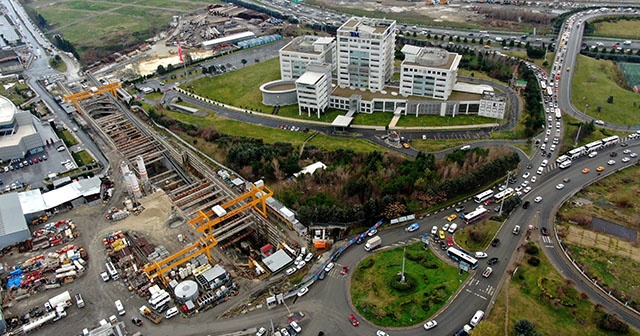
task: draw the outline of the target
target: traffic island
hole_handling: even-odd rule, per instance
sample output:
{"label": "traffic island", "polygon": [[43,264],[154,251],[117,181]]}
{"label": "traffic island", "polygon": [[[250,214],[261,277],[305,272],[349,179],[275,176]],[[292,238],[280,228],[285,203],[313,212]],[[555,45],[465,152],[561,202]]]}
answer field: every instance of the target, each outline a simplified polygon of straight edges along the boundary
{"label": "traffic island", "polygon": [[[401,247],[376,253],[362,260],[353,274],[350,287],[352,301],[354,306],[362,316],[374,324],[385,327],[402,327],[411,326],[422,323],[439,310],[451,297],[466,280],[468,273],[464,272],[460,275],[459,268],[451,266],[442,261],[421,243],[417,243]],[[404,281],[402,280],[404,258]]]}

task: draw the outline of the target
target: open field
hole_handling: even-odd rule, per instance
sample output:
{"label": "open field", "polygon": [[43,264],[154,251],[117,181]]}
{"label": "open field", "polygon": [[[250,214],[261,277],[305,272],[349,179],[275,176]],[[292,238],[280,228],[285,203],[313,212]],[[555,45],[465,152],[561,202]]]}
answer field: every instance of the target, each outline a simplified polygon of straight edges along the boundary
{"label": "open field", "polygon": [[[585,106],[588,103],[587,114],[595,119],[599,119],[618,124],[634,126],[639,122],[637,117],[640,112],[640,95],[626,90],[622,88],[616,83],[618,68],[612,61],[604,60],[596,60],[585,56],[579,55],[574,66],[574,75],[571,88],[572,92],[571,102],[574,107],[584,112]],[[607,100],[610,95],[614,97],[613,104],[608,104]],[[601,112],[597,112],[597,106],[601,106]]]}
{"label": "open field", "polygon": [[124,48],[135,42],[141,42],[150,37],[167,25],[173,15],[185,14],[198,8],[204,8],[213,1],[202,1],[134,0],[130,1],[112,0],[100,2],[89,2],[76,0],[60,1],[53,6],[49,0],[37,0],[24,3],[29,7],[33,9],[45,18],[51,27],[49,32],[62,34],[64,38],[74,44],[81,55],[88,50],[110,47],[117,47]]}
{"label": "open field", "polygon": [[454,117],[448,116],[443,117],[436,115],[421,115],[417,116],[413,115],[403,115],[395,126],[402,127],[406,127],[415,126],[420,127],[439,126],[465,125],[495,123],[500,123],[496,119],[472,115],[458,115]]}
{"label": "open field", "polygon": [[617,21],[607,22],[604,21],[598,22],[594,24],[595,28],[595,33],[591,36],[612,37],[634,39],[640,39],[640,20],[621,20]]}
{"label": "open field", "polygon": [[400,290],[390,287],[389,282],[394,280],[402,266],[403,247],[401,247],[371,255],[361,262],[352,274],[351,285],[351,293],[354,305],[362,315],[376,325],[385,326],[408,326],[416,324],[427,319],[443,306],[469,274],[458,275],[458,268],[447,265],[433,254],[429,249],[425,249],[423,243],[417,243],[407,246],[405,271],[407,275],[407,283],[414,283],[414,288],[405,290]]}
{"label": "open field", "polygon": [[[535,325],[537,331],[544,335],[613,335],[615,334],[602,331],[596,325],[602,314],[595,305],[585,298],[552,267],[542,252],[535,256],[540,260],[540,264],[534,267],[525,262],[530,256],[525,254],[516,274],[502,288],[496,299],[496,303],[491,313],[478,327],[495,333],[482,333],[482,335],[505,335],[505,323],[507,323],[508,336],[514,334],[514,327],[516,322],[522,319],[527,319]],[[631,330],[628,335],[638,335],[636,331]],[[554,298],[549,298],[550,294]]]}
{"label": "open field", "polygon": [[[490,220],[465,226],[463,225],[462,229],[457,231],[455,234],[455,243],[467,251],[483,251],[488,248],[491,241],[494,237],[500,227],[501,223],[491,220]],[[477,241],[471,238],[474,233],[481,239]],[[464,211],[470,211],[473,209],[467,209]],[[492,208],[490,205],[488,209]]]}
{"label": "open field", "polygon": [[[616,173],[585,188],[579,192],[568,202],[562,207],[560,213],[565,222],[580,216],[595,217],[603,219],[636,230],[640,230],[640,218],[637,211],[640,207],[640,184],[637,183],[637,178],[640,174],[640,167],[636,165]],[[583,205],[579,207],[572,205],[572,201],[582,200]],[[605,169],[611,169],[608,165]]]}

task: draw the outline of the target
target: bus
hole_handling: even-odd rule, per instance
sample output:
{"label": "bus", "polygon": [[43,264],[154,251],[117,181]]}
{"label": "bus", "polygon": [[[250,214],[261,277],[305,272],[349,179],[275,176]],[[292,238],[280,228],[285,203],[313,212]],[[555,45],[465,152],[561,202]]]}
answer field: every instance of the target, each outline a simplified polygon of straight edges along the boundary
{"label": "bus", "polygon": [[507,188],[505,190],[494,195],[494,199],[496,203],[499,203],[513,195],[514,191],[512,188]]}
{"label": "bus", "polygon": [[586,151],[588,153],[599,150],[602,146],[602,140],[599,140],[592,142],[585,145]]}
{"label": "bus", "polygon": [[562,117],[561,112],[562,111],[558,108],[555,109],[555,114],[556,120],[560,120]]}
{"label": "bus", "polygon": [[608,146],[613,145],[619,142],[619,136],[615,135],[615,136],[608,137],[601,140],[602,142],[603,147],[607,147]]}
{"label": "bus", "polygon": [[566,155],[562,155],[556,159],[556,163],[559,164],[565,161],[571,159]]}
{"label": "bus", "polygon": [[461,263],[465,263],[469,265],[472,269],[476,269],[478,265],[478,261],[474,258],[467,254],[453,247],[451,247],[447,249],[447,255],[451,258]]}
{"label": "bus", "polygon": [[111,261],[110,261],[105,264],[107,271],[112,279],[114,280],[118,280],[119,279],[119,275],[116,269]]}
{"label": "bus", "polygon": [[479,207],[473,211],[464,216],[465,225],[466,224],[470,224],[485,217],[488,212],[488,210],[483,207]]}
{"label": "bus", "polygon": [[491,190],[487,190],[479,194],[474,197],[474,201],[477,203],[481,203],[493,197],[493,190],[489,189]]}
{"label": "bus", "polygon": [[580,157],[586,153],[586,148],[583,146],[576,148],[569,151],[566,155],[572,160],[576,159]]}

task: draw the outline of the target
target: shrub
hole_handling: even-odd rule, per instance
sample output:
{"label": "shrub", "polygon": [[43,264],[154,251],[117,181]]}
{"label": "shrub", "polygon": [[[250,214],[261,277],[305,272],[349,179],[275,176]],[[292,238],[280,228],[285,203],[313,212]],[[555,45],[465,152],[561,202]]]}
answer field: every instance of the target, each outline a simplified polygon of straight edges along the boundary
{"label": "shrub", "polygon": [[604,314],[598,323],[598,327],[604,330],[616,332],[620,334],[629,334],[629,328],[628,324],[624,322],[617,318],[617,316],[610,314]]}
{"label": "shrub", "polygon": [[405,272],[405,282],[401,282],[401,275],[395,274],[388,282],[389,286],[397,291],[406,292],[410,291],[416,288],[417,282],[415,278],[409,274]]}
{"label": "shrub", "polygon": [[540,259],[539,259],[536,257],[530,257],[527,261],[527,263],[533,266],[538,266],[540,263]]}
{"label": "shrub", "polygon": [[361,263],[359,267],[362,269],[366,269],[371,268],[374,264],[375,262],[373,258],[370,258],[366,259]]}
{"label": "shrub", "polygon": [[530,242],[526,245],[525,246],[525,251],[527,254],[534,255],[538,255],[539,251],[538,247],[532,242]]}

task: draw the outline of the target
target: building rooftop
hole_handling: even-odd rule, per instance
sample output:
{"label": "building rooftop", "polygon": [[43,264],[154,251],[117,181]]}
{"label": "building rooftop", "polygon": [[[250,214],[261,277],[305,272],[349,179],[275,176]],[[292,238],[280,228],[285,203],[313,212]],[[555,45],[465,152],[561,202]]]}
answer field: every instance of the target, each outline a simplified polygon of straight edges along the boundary
{"label": "building rooftop", "polygon": [[[432,101],[443,102],[439,99],[435,99],[419,96],[411,96],[405,97],[397,93],[399,89],[395,88],[389,88],[388,91],[384,91],[372,92],[367,90],[363,91],[358,89],[343,88],[337,87],[330,95],[344,97],[350,97],[355,94],[360,95],[362,99],[369,101],[376,99],[393,99],[417,101]],[[448,100],[453,101],[477,101],[481,99],[481,93],[459,92],[455,91],[455,87]]]}
{"label": "building rooftop", "polygon": [[473,84],[461,82],[457,82],[454,86],[453,90],[456,92],[471,94],[480,95],[487,91],[493,92],[493,87],[490,86],[485,84]]}
{"label": "building rooftop", "polygon": [[307,71],[295,81],[296,84],[309,85],[315,85],[324,75],[324,73],[317,72]]}
{"label": "building rooftop", "polygon": [[3,96],[0,96],[0,125],[6,124],[11,122],[12,121],[17,110],[14,104],[7,98]]}
{"label": "building rooftop", "polygon": [[423,66],[427,67],[450,70],[453,67],[458,67],[454,63],[458,54],[449,52],[444,49],[439,48],[423,47],[423,48],[407,45],[405,45],[402,50],[406,57],[402,64],[403,65]]}
{"label": "building rooftop", "polygon": [[331,37],[305,36],[301,36],[295,38],[289,43],[283,47],[280,51],[305,53],[318,55],[325,51],[327,46],[334,42],[335,38]]}
{"label": "building rooftop", "polygon": [[282,248],[269,256],[262,259],[263,263],[268,267],[271,272],[276,272],[283,268],[293,260]]}
{"label": "building rooftop", "polygon": [[18,194],[16,193],[9,193],[0,195],[0,236],[22,231],[28,229],[26,221],[23,214]]}
{"label": "building rooftop", "polygon": [[361,31],[370,33],[383,34],[391,26],[396,22],[392,20],[380,19],[362,18],[352,17],[337,30],[342,31]]}

